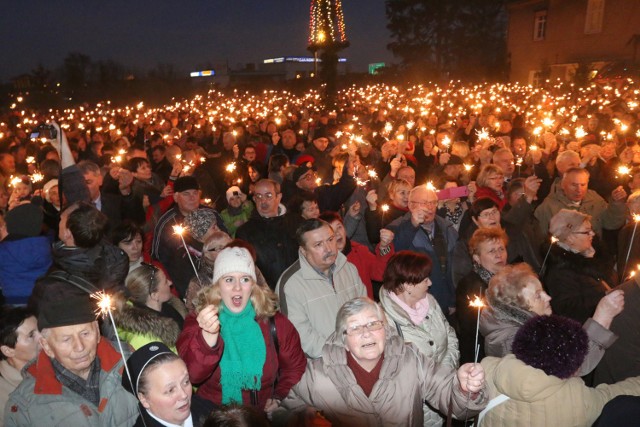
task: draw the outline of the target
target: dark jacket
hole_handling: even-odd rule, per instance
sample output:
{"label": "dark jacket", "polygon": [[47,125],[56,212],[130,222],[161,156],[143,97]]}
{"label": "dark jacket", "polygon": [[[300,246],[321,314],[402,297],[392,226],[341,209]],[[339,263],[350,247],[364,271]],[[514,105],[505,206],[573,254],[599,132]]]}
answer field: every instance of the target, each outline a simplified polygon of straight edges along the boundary
{"label": "dark jacket", "polygon": [[285,215],[269,218],[261,217],[255,209],[251,218],[236,231],[236,238],[252,243],[257,255],[257,266],[262,272],[270,288],[274,290],[282,273],[298,259],[298,245],[295,239],[295,230],[291,224],[291,220]]}
{"label": "dark jacket", "polygon": [[595,385],[603,383],[612,384],[630,377],[640,376],[640,335],[638,327],[640,320],[640,275],[622,284],[617,288],[624,291],[625,305],[623,311],[614,318],[610,326],[611,331],[620,337],[605,353],[595,372],[594,381]]}
{"label": "dark jacket", "polygon": [[432,283],[430,292],[439,303],[443,312],[447,316],[450,308],[455,307],[455,289],[452,279],[451,271],[452,267],[452,255],[458,235],[452,224],[448,221],[436,216],[434,221],[444,238],[446,246],[446,259],[441,262],[431,241],[420,227],[414,227],[411,221],[411,213],[409,212],[403,216],[398,218],[386,227],[395,233],[394,242],[395,251],[410,250],[426,254],[432,259],[432,270],[430,276]]}
{"label": "dark jacket", "polygon": [[8,304],[26,304],[28,299],[32,292],[36,280],[47,272],[52,262],[51,255],[51,238],[47,236],[26,237],[13,239],[11,234],[0,243],[0,286]]}
{"label": "dark jacket", "polygon": [[608,280],[605,268],[597,258],[587,258],[581,255],[564,249],[555,244],[550,251],[547,263],[548,267],[543,282],[548,293],[551,297],[551,304],[554,314],[566,316],[583,323],[594,314],[595,308],[602,297],[606,295],[609,287],[602,282]]}
{"label": "dark jacket", "polygon": [[[474,361],[475,353],[476,349],[474,349],[477,323],[478,309],[469,306],[469,301],[473,299],[476,295],[480,297],[485,295],[488,286],[475,271],[471,271],[461,279],[456,288],[456,316],[459,334],[460,364],[468,363]],[[484,337],[479,334],[478,339],[479,350],[478,353],[478,361],[482,360],[485,354],[484,347]]]}
{"label": "dark jacket", "polygon": [[29,301],[29,306],[37,311],[39,304],[43,299],[52,300],[63,300],[75,295],[86,295],[85,291],[59,278],[51,277],[52,273],[59,272],[78,277],[90,283],[97,289],[110,291],[115,290],[122,290],[129,268],[129,261],[127,255],[119,248],[109,243],[103,242],[92,248],[65,247],[61,241],[53,245],[52,254],[53,263],[49,272],[37,281]]}
{"label": "dark jacket", "polygon": [[[262,410],[269,398],[285,399],[291,388],[301,379],[306,367],[306,359],[302,350],[298,333],[289,320],[278,312],[275,316],[275,322],[279,351],[276,351],[270,330],[270,324],[269,320],[258,321],[266,346],[266,359],[261,380],[261,388],[257,393],[257,408]],[[219,405],[222,399],[220,362],[224,349],[224,342],[220,336],[212,349],[204,339],[194,313],[190,314],[185,321],[185,326],[177,342],[178,353],[187,365],[191,381],[194,386],[199,386],[197,394]],[[249,390],[242,390],[243,405],[251,405],[251,400]]]}

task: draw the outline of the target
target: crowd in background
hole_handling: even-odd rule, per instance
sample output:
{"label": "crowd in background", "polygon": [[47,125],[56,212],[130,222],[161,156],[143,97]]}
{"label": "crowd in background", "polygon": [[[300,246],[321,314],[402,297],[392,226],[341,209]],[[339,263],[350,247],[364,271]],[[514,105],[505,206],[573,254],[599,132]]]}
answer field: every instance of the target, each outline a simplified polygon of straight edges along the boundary
{"label": "crowd in background", "polygon": [[[576,88],[566,83],[546,86],[448,84],[400,89],[381,85],[342,90],[333,109],[322,108],[318,94],[269,91],[259,94],[215,92],[156,108],[144,106],[83,105],[60,111],[32,111],[17,102],[0,117],[0,286],[7,306],[0,318],[0,391],[7,425],[28,425],[45,421],[70,425],[214,425],[229,414],[275,425],[442,425],[449,416],[465,421],[478,415],[483,425],[609,425],[614,416],[638,409],[640,390],[637,327],[640,274],[640,121],[639,86],[630,81]],[[113,299],[113,319],[94,323],[91,294],[102,291]],[[54,395],[83,409],[73,415],[41,397]],[[127,373],[116,343],[126,341]],[[155,393],[173,384],[171,393]]]}

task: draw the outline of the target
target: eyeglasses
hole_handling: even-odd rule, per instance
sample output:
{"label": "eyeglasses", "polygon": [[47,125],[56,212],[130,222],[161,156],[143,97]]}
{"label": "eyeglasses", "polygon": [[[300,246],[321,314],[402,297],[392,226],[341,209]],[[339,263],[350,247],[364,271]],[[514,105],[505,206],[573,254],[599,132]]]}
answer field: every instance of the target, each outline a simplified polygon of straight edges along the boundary
{"label": "eyeglasses", "polygon": [[259,201],[263,199],[270,200],[272,200],[275,196],[274,194],[269,192],[270,193],[265,193],[263,194],[259,193],[255,193],[254,195],[254,199]]}
{"label": "eyeglasses", "polygon": [[590,230],[581,231],[577,231],[571,232],[574,234],[579,234],[588,235],[595,234],[594,230],[592,229],[588,229]]}
{"label": "eyeglasses", "polygon": [[157,290],[156,287],[155,282],[156,274],[159,269],[159,268],[154,265],[142,262],[141,265],[151,270],[150,278],[149,279],[150,281],[148,291],[150,297],[152,295],[151,294]]}
{"label": "eyeglasses", "polygon": [[355,325],[349,327],[342,333],[349,336],[354,336],[364,334],[365,330],[370,332],[379,330],[384,327],[384,322],[381,320],[376,320],[363,325]]}
{"label": "eyeglasses", "polygon": [[433,201],[428,201],[424,202],[416,201],[409,201],[409,205],[413,206],[426,207],[433,207],[437,205],[437,200]]}
{"label": "eyeglasses", "polygon": [[484,211],[478,215],[480,216],[478,217],[485,218],[494,217],[500,214],[500,212],[498,209],[494,208],[493,209]]}

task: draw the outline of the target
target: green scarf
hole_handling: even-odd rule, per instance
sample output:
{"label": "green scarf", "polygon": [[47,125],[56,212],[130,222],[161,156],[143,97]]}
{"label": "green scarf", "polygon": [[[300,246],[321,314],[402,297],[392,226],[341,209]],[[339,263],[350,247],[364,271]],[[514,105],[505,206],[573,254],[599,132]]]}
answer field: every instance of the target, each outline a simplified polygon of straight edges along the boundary
{"label": "green scarf", "polygon": [[238,403],[242,405],[242,390],[260,390],[263,367],[266,360],[266,347],[263,335],[259,325],[255,319],[256,313],[250,301],[241,313],[233,313],[222,302],[219,317],[221,327],[220,333],[224,343],[223,355],[220,362],[222,395],[222,404]]}

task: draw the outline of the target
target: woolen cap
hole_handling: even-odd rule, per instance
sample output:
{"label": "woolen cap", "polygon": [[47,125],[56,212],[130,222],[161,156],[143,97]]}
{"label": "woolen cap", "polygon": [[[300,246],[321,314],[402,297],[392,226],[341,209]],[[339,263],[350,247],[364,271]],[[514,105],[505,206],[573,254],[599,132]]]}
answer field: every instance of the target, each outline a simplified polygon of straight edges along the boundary
{"label": "woolen cap", "polygon": [[129,381],[126,372],[123,372],[122,379],[122,386],[128,391],[137,397],[140,377],[150,363],[159,356],[166,354],[174,354],[166,345],[160,342],[151,342],[137,349],[128,359],[126,363],[130,373],[132,382]]}
{"label": "woolen cap", "polygon": [[544,316],[536,316],[528,320],[517,332],[512,345],[512,352],[520,360],[532,367],[543,370],[547,375],[555,376],[562,379],[569,378],[575,374],[582,364],[588,351],[588,337],[581,324],[574,320],[566,317],[556,315]]}
{"label": "woolen cap", "polygon": [[188,214],[185,218],[185,225],[192,236],[197,240],[201,240],[210,228],[213,225],[217,225],[217,219],[215,213],[212,209],[204,208],[198,208]]}
{"label": "woolen cap", "polygon": [[75,325],[90,323],[96,320],[96,314],[95,310],[98,308],[96,302],[87,295],[85,296],[79,296],[69,297],[63,300],[49,301],[43,302],[39,308],[38,325],[38,329],[41,331],[46,328],[51,328]]}
{"label": "woolen cap", "polygon": [[240,247],[230,247],[222,250],[218,255],[215,261],[212,282],[215,283],[223,276],[230,273],[243,273],[252,277],[255,282],[256,280],[255,266],[251,255],[247,249]]}
{"label": "woolen cap", "polygon": [[243,196],[244,194],[238,186],[231,186],[228,190],[227,188],[226,195],[227,201],[228,201],[234,196],[234,192],[238,194],[236,195]]}

